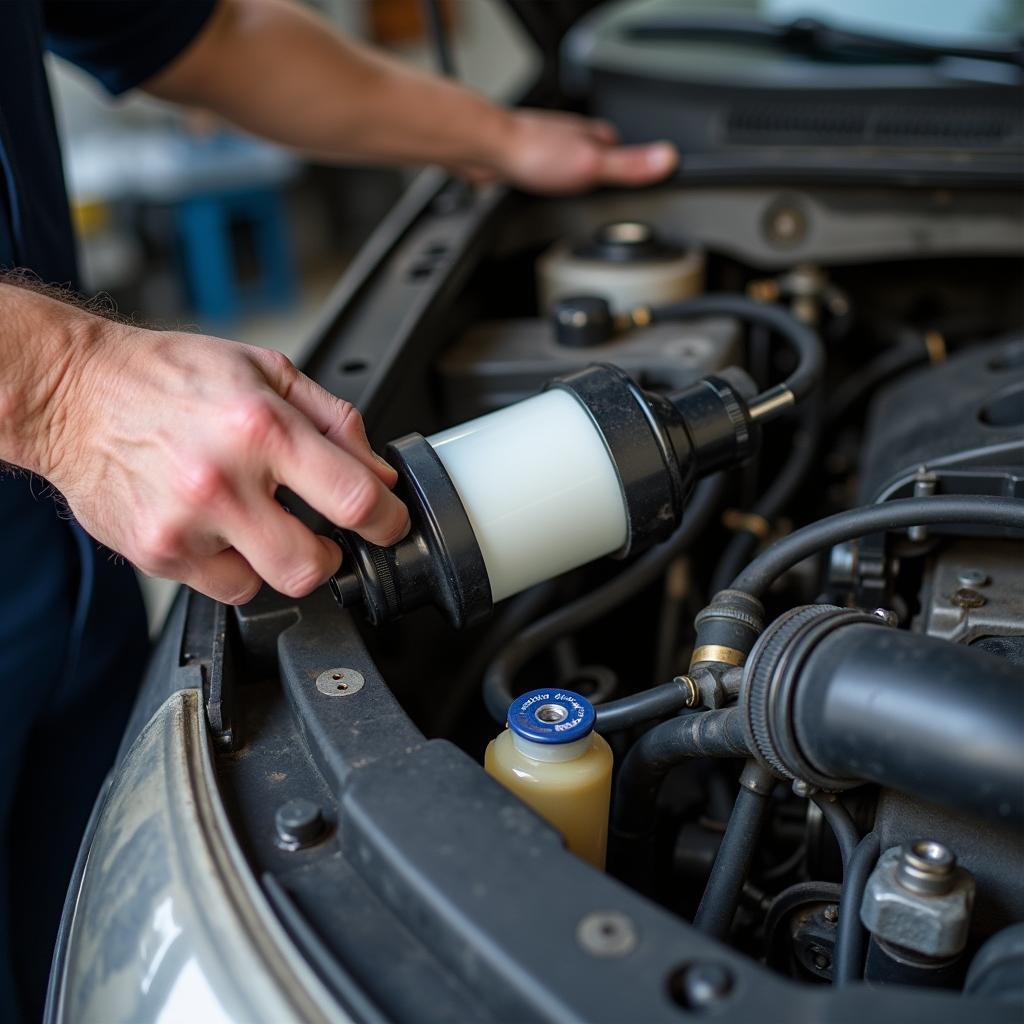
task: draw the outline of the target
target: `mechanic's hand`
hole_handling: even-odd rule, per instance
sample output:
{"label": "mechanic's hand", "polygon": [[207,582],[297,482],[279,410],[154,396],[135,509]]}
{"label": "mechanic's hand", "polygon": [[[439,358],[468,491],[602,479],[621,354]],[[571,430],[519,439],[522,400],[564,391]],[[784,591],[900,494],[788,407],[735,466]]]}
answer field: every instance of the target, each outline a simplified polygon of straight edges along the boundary
{"label": "mechanic's hand", "polygon": [[526,109],[510,111],[510,130],[504,136],[500,155],[493,168],[465,168],[466,176],[476,181],[502,179],[528,191],[549,194],[569,194],[604,185],[644,186],[665,178],[678,165],[678,155],[672,143],[660,142],[636,146],[620,146],[615,128],[609,123],[565,113]]}
{"label": "mechanic's hand", "polygon": [[60,408],[50,417],[49,458],[39,469],[63,494],[78,521],[93,536],[127,558],[148,575],[170,577],[220,601],[238,605],[254,597],[262,579],[287,596],[304,596],[326,580],[340,565],[341,551],[332,540],[314,534],[273,499],[277,486],[283,484],[338,526],[351,528],[376,545],[391,545],[409,530],[407,509],[391,492],[397,473],[371,451],[359,412],[313,383],[277,352],[197,335],[143,330],[90,317],[97,325],[55,396]]}

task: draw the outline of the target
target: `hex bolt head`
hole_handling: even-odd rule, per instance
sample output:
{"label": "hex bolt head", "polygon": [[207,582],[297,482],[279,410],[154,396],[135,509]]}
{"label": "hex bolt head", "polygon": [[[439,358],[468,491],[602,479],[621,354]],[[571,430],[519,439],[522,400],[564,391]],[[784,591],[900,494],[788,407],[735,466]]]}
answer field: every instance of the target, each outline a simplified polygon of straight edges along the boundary
{"label": "hex bolt head", "polygon": [[867,882],[860,908],[861,921],[877,940],[929,958],[942,959],[957,955],[963,950],[968,937],[975,894],[975,880],[969,872],[957,865],[953,853],[941,843],[928,839],[914,841],[902,847],[892,847],[883,852]]}
{"label": "hex bolt head", "polygon": [[685,967],[677,974],[673,988],[673,993],[677,1001],[686,1008],[692,1010],[703,1010],[711,1008],[726,998],[734,988],[734,979],[731,971],[723,964],[698,962]]}
{"label": "hex bolt head", "polygon": [[829,904],[824,908],[823,915],[825,921],[831,924],[835,924],[839,918],[839,907],[835,904]]}
{"label": "hex bolt head", "polygon": [[275,824],[279,845],[290,850],[298,849],[310,845],[320,838],[325,829],[321,808],[313,801],[303,798],[292,798],[278,808],[275,815]]}
{"label": "hex bolt head", "polygon": [[957,580],[962,587],[971,588],[984,587],[990,582],[990,578],[984,571],[974,568],[965,568],[958,573]]}

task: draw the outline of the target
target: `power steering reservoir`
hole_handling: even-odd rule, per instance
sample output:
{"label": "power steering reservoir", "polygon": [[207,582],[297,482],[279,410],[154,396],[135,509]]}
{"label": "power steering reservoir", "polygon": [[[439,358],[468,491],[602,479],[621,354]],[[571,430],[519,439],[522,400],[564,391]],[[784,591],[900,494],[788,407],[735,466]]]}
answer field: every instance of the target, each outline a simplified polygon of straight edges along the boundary
{"label": "power steering reservoir", "polygon": [[613,756],[607,741],[594,731],[595,711],[586,699],[571,691],[554,688],[531,691],[515,699],[508,709],[508,728],[486,747],[484,769],[559,831],[571,851],[601,870],[605,865]]}
{"label": "power steering reservoir", "polygon": [[645,391],[617,367],[598,364],[552,382],[539,395],[427,437],[412,433],[391,443],[384,454],[400,474],[396,492],[408,504],[412,526],[408,537],[391,548],[378,548],[346,530],[335,533],[346,554],[340,571],[331,581],[331,589],[342,607],[361,607],[372,623],[383,623],[428,603],[440,608],[457,627],[486,616],[494,602],[602,556],[633,553],[666,536],[680,521],[695,479],[740,461],[753,451],[758,433],[746,406],[754,387],[741,371],[727,371],[668,397]]}

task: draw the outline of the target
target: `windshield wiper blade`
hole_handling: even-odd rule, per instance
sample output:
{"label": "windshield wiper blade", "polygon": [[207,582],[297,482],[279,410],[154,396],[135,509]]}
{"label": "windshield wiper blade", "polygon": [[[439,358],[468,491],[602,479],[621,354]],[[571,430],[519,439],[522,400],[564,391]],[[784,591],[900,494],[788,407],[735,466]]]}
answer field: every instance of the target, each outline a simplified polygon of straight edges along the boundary
{"label": "windshield wiper blade", "polygon": [[1024,67],[1024,47],[1019,39],[1005,45],[973,46],[950,44],[933,44],[837,28],[814,18],[802,18],[782,24],[744,16],[695,16],[680,15],[652,18],[625,27],[625,35],[631,39],[664,41],[674,39],[761,43],[808,55],[841,58],[859,57],[931,62],[950,57],[984,60]]}

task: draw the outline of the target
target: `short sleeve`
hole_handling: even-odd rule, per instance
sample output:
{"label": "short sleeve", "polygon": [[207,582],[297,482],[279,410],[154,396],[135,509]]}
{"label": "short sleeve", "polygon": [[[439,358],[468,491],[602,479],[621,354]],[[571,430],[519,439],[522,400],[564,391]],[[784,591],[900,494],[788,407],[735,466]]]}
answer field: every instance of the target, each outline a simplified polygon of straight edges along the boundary
{"label": "short sleeve", "polygon": [[123,93],[152,77],[178,56],[198,34],[215,8],[217,0],[46,0],[42,5],[47,48],[91,74],[113,95]]}

